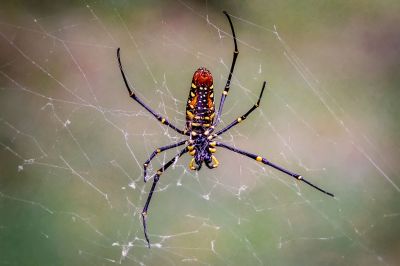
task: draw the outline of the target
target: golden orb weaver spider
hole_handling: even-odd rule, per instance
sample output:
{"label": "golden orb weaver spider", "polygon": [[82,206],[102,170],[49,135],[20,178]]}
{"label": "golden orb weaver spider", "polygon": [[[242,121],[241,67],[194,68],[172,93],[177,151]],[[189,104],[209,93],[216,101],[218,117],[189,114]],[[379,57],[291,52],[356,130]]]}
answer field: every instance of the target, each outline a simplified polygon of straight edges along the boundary
{"label": "golden orb weaver spider", "polygon": [[221,147],[248,157],[278,170],[334,198],[333,194],[322,189],[303,178],[301,175],[294,173],[279,166],[258,155],[244,151],[214,140],[216,137],[221,135],[247,118],[259,106],[266,84],[264,80],[258,100],[245,114],[239,117],[224,128],[214,133],[215,128],[219,123],[224,103],[230,88],[231,80],[237,58],[239,53],[234,28],[229,14],[225,11],[223,11],[229,22],[234,43],[234,49],[232,62],[226,84],[224,88],[217,113],[215,113],[214,95],[213,88],[213,78],[210,71],[203,67],[196,70],[192,78],[192,82],[186,107],[186,128],[183,130],[179,129],[165,118],[154,111],[139,98],[135,95],[130,86],[124,72],[120,57],[120,48],[117,49],[117,57],[119,66],[123,80],[131,98],[137,102],[163,124],[168,126],[177,132],[182,135],[189,136],[189,140],[184,140],[176,143],[158,148],[152,153],[150,157],[144,164],[144,182],[147,182],[147,168],[152,159],[158,154],[169,149],[184,145],[188,145],[174,157],[159,168],[153,178],[153,182],[142,212],[142,219],[145,238],[148,246],[150,249],[150,243],[147,231],[146,219],[149,205],[153,195],[156,186],[162,173],[184,154],[189,153],[193,157],[188,165],[191,170],[200,170],[203,163],[210,169],[217,167],[219,163],[215,156],[212,154],[216,152],[216,147]]}

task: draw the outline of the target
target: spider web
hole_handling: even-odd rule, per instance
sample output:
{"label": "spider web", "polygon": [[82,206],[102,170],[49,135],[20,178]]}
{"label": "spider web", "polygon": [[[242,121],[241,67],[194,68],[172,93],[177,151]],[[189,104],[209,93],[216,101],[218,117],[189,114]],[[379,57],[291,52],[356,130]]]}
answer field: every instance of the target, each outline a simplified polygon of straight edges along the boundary
{"label": "spider web", "polygon": [[[376,21],[365,25],[373,4],[363,3],[359,17],[334,26],[320,16],[330,6],[313,6],[310,17],[296,5],[262,4],[249,7],[237,3],[221,7],[205,2],[174,1],[163,4],[155,1],[149,3],[81,2],[73,6],[47,6],[40,10],[28,5],[8,5],[1,11],[0,28],[1,61],[0,65],[0,154],[1,158],[0,191],[0,265],[35,264],[105,265],[122,264],[137,265],[196,264],[251,265],[394,264],[398,261],[399,241],[399,193],[398,96],[394,79],[388,74],[395,64],[396,19],[388,6],[375,6]],[[152,249],[146,248],[140,214],[151,185],[143,183],[142,165],[154,149],[184,139],[175,132],[161,124],[128,97],[116,61],[116,48],[121,46],[121,57],[128,77],[139,97],[181,129],[185,124],[185,104],[192,75],[196,68],[203,65],[213,72],[216,96],[222,92],[231,62],[233,44],[228,22],[220,9],[231,12],[240,51],[229,96],[223,112],[221,128],[244,113],[256,102],[263,80],[268,84],[259,108],[245,121],[222,136],[219,141],[258,154],[301,175],[337,196],[333,199],[283,174],[249,159],[222,149],[215,153],[221,164],[217,169],[194,172],[188,169],[189,156],[185,155],[162,175],[149,209],[148,228]],[[156,156],[150,167],[151,174],[180,151],[176,148]],[[338,18],[335,12],[331,22]]]}

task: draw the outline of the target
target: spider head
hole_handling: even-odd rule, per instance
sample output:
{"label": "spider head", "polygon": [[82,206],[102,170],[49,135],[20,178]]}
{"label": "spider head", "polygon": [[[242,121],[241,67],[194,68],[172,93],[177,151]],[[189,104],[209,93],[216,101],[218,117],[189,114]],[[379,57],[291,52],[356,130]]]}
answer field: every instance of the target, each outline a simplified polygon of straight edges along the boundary
{"label": "spider head", "polygon": [[200,68],[196,70],[194,74],[192,79],[192,83],[198,88],[202,87],[211,88],[211,87],[213,84],[213,79],[212,75],[210,71],[203,67],[200,67]]}
{"label": "spider head", "polygon": [[[202,155],[196,152],[196,153],[192,159],[189,164],[189,168],[192,170],[196,170],[196,171],[200,170],[204,161],[204,159]],[[198,150],[196,149],[195,149],[196,151]]]}
{"label": "spider head", "polygon": [[201,136],[194,141],[194,145],[192,147],[191,145],[192,154],[190,155],[194,156],[189,165],[190,169],[193,170],[200,170],[201,167],[204,162],[206,166],[211,169],[218,167],[219,163],[218,161],[213,154],[216,151],[215,146],[215,141],[214,143],[210,143],[207,139],[207,138],[201,135]]}
{"label": "spider head", "polygon": [[200,169],[202,166],[203,162],[207,162],[209,159],[209,155],[207,151],[207,142],[206,138],[202,135],[199,136],[199,137],[195,139],[195,143],[194,147],[195,151],[193,161],[195,164],[196,165],[194,169],[192,168],[194,170],[200,170]]}
{"label": "spider head", "polygon": [[197,171],[201,169],[203,162],[204,162],[207,167],[211,169],[218,167],[219,162],[218,161],[212,154],[208,152],[205,152],[201,154],[196,154],[194,158],[192,160],[190,164],[190,168],[193,170],[197,170]]}

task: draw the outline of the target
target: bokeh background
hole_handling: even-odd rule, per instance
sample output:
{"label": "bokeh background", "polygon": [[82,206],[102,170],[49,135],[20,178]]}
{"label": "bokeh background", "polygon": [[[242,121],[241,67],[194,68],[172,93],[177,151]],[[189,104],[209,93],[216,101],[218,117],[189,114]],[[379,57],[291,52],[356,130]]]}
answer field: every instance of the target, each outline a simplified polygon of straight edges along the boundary
{"label": "bokeh background", "polygon": [[[400,258],[400,201],[399,132],[400,4],[395,1],[176,1],[5,1],[0,6],[0,265],[321,265],[398,265]],[[256,100],[263,80],[269,81],[261,106],[246,120],[220,139],[228,144],[264,155],[272,161],[305,176],[311,181],[336,195],[333,199],[279,172],[237,155],[220,149],[216,154],[221,163],[219,168],[195,173],[188,170],[189,156],[185,156],[163,175],[150,207],[148,224],[152,248],[147,249],[139,216],[151,184],[142,182],[142,164],[155,148],[180,140],[181,136],[161,125],[128,97],[116,64],[116,48],[121,47],[124,66],[137,94],[156,110],[182,128],[185,123],[184,110],[193,71],[200,66],[206,66],[214,75],[216,95],[220,95],[226,79],[233,49],[228,23],[221,10],[230,12],[238,36],[240,53],[231,91],[224,109],[223,124],[228,123],[246,111]],[[179,151],[175,149],[153,160],[152,172]]]}

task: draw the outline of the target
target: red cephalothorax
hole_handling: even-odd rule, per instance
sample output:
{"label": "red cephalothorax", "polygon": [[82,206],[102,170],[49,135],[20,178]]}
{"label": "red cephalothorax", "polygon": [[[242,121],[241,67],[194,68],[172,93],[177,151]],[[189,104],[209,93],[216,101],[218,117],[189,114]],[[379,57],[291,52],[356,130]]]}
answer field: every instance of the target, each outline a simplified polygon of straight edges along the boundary
{"label": "red cephalothorax", "polygon": [[212,75],[210,71],[203,67],[202,67],[198,69],[197,69],[194,74],[193,76],[192,83],[195,84],[196,87],[206,87],[208,88],[212,86],[213,84],[213,79]]}

